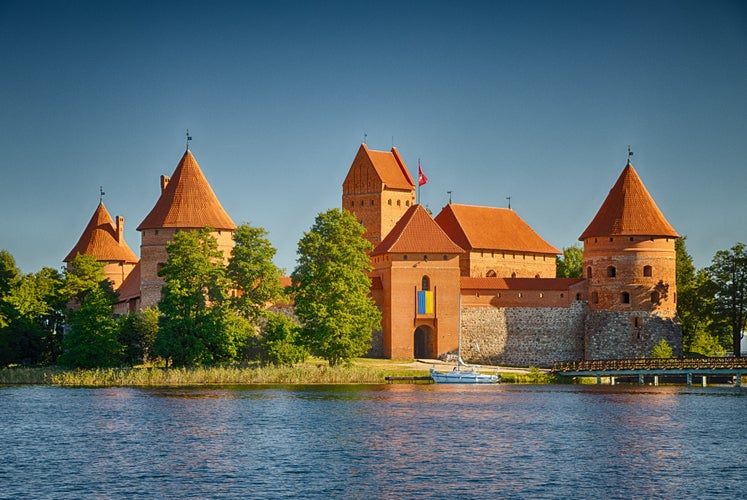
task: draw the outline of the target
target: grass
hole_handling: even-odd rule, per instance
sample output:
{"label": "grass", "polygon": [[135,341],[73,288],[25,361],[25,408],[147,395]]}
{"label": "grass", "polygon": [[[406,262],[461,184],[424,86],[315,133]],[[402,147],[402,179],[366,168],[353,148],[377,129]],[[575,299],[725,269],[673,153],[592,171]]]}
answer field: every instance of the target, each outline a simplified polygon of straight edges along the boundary
{"label": "grass", "polygon": [[[239,365],[185,368],[137,367],[131,368],[66,369],[59,367],[22,367],[18,366],[0,369],[0,385],[52,385],[74,387],[110,387],[115,386],[150,387],[221,385],[272,384],[383,384],[387,376],[428,376],[428,367],[411,362],[364,358],[357,358],[351,365],[331,367],[324,360],[313,358],[305,363],[289,367],[280,367],[257,365]],[[502,382],[512,384],[547,384],[570,383],[569,379],[553,375],[532,366],[528,371],[512,371],[502,373]]]}

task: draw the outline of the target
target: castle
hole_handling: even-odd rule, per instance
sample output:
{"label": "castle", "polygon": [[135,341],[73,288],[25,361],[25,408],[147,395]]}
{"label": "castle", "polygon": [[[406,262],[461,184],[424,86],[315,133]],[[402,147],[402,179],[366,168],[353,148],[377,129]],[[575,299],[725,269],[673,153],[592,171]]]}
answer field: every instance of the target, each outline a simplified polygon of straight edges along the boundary
{"label": "castle", "polygon": [[[375,246],[371,254],[371,296],[382,311],[382,329],[374,333],[370,356],[398,359],[435,358],[457,350],[461,339],[462,356],[472,362],[521,366],[550,366],[553,361],[642,357],[650,355],[654,346],[664,338],[677,355],[682,351],[682,334],[676,314],[675,240],[680,237],[664,217],[629,161],[599,210],[582,235],[584,278],[556,278],[556,257],[560,252],[544,240],[511,209],[449,203],[434,217],[415,201],[415,184],[397,149],[375,152],[362,143],[342,184],[342,206],[356,216],[365,228],[364,236]],[[232,234],[236,226],[220,204],[188,147],[171,177],[161,176],[161,196],[137,229],[141,232],[141,257],[139,262],[122,238],[124,218],[118,216],[115,224],[101,202],[75,247],[65,259],[68,264],[77,253],[89,254],[105,264],[105,271],[121,298],[114,311],[121,314],[158,304],[163,283],[157,272],[166,261],[166,245],[177,231],[211,227],[227,259],[233,245]]]}

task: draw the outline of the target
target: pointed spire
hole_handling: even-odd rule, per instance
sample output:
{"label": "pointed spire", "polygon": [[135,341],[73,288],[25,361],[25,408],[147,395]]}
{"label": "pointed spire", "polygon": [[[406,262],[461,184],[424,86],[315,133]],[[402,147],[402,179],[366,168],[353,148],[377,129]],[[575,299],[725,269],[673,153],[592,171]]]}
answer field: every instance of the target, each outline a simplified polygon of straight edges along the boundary
{"label": "pointed spire", "polygon": [[138,259],[120,235],[121,226],[123,219],[119,218],[120,227],[116,226],[104,204],[101,200],[92,217],[75,246],[63,260],[63,262],[71,262],[78,254],[91,255],[99,261],[121,261],[131,263],[136,263]]}

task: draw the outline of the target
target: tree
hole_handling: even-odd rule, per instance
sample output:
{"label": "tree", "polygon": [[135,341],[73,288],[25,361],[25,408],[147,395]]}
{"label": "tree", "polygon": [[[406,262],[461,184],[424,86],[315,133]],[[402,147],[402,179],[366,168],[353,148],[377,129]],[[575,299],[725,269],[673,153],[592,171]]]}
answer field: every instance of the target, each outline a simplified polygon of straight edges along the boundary
{"label": "tree", "polygon": [[161,314],[159,321],[159,330],[154,343],[154,353],[175,365],[200,365],[233,360],[237,350],[226,326],[229,319],[227,301],[230,285],[223,262],[223,254],[218,248],[217,240],[211,233],[210,227],[199,230],[178,232],[171,243],[167,244],[168,260],[158,274],[166,279],[159,307]]}
{"label": "tree", "polygon": [[0,251],[0,328],[7,326],[9,319],[9,312],[4,301],[11,291],[15,289],[18,283],[21,273],[17,267],[14,258],[8,251],[4,249]]}
{"label": "tree", "polygon": [[290,318],[282,314],[273,313],[269,313],[263,330],[264,346],[264,353],[268,362],[276,366],[285,365],[291,365],[305,361],[308,355],[308,351],[302,344],[300,340],[300,326]]}
{"label": "tree", "polygon": [[577,243],[570,247],[563,248],[563,256],[556,256],[556,276],[560,278],[583,278],[583,249],[580,244]]}
{"label": "tree", "polygon": [[131,366],[149,361],[152,356],[153,344],[158,331],[159,314],[157,309],[153,308],[146,308],[141,311],[121,316],[119,320],[118,341],[124,346],[123,361]]}
{"label": "tree", "polygon": [[379,327],[381,320],[380,312],[370,296],[371,281],[367,273],[371,270],[368,254],[372,247],[362,236],[365,230],[350,212],[338,209],[332,209],[318,215],[313,226],[299,242],[297,266],[292,274],[293,289],[296,314],[302,325],[301,336],[311,353],[321,356],[333,366],[364,354],[369,350],[373,330]]}
{"label": "tree", "polygon": [[239,293],[232,299],[233,307],[246,317],[255,320],[260,316],[265,309],[267,304],[282,297],[284,293],[280,280],[282,271],[274,265],[272,260],[276,252],[274,248],[266,237],[267,231],[262,228],[255,228],[245,224],[238,227],[232,235],[235,243],[227,269],[228,275],[233,282]]}
{"label": "tree", "polygon": [[652,358],[664,359],[668,359],[672,357],[673,351],[665,339],[662,338],[658,344],[653,348],[652,353]]}
{"label": "tree", "polygon": [[721,250],[717,252],[713,259],[712,264],[708,269],[709,274],[715,286],[715,305],[716,313],[730,326],[734,356],[741,357],[741,341],[742,333],[745,329],[747,318],[747,249],[743,243],[738,243],[728,251]]}

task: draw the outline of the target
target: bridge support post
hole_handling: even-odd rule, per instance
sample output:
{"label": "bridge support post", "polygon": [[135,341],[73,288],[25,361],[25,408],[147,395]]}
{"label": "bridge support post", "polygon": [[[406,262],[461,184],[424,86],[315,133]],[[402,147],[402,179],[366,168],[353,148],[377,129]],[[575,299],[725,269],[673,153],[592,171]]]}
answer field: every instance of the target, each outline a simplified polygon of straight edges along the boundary
{"label": "bridge support post", "polygon": [[686,375],[686,383],[688,387],[692,385],[692,373],[689,373],[689,371]]}
{"label": "bridge support post", "polygon": [[702,377],[702,387],[706,387],[707,385],[707,377],[708,376],[704,375]]}
{"label": "bridge support post", "polygon": [[654,375],[654,386],[658,386],[659,384],[659,377],[658,375]]}
{"label": "bridge support post", "polygon": [[614,386],[616,382],[616,380],[614,376],[611,376],[610,379],[610,385]]}
{"label": "bridge support post", "polygon": [[638,384],[640,385],[644,385],[644,375],[641,373],[639,373],[638,376]]}
{"label": "bridge support post", "polygon": [[601,383],[601,375],[597,375],[597,385],[600,385]]}
{"label": "bridge support post", "polygon": [[737,387],[741,387],[741,373],[739,372],[737,372],[735,376],[735,386]]}

